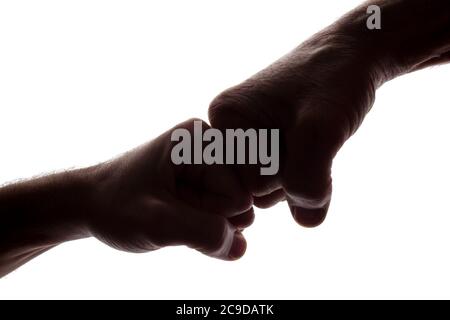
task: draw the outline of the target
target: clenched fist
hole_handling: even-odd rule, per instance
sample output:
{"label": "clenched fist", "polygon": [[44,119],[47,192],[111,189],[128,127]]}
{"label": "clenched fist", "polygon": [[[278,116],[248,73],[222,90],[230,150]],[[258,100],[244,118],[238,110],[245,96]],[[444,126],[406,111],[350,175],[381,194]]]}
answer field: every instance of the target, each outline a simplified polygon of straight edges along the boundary
{"label": "clenched fist", "polygon": [[[274,177],[259,176],[257,168],[243,166],[239,167],[244,182],[255,197],[255,206],[268,207],[283,199],[287,200],[295,220],[303,226],[311,227],[319,225],[325,218],[331,198],[331,171],[333,158],[347,139],[355,132],[374,103],[376,89],[385,82],[403,74],[430,66],[448,62],[450,58],[450,2],[445,0],[429,2],[420,0],[400,1],[379,0],[367,2],[345,16],[337,22],[314,36],[272,65],[240,84],[224,92],[214,99],[209,108],[209,116],[212,126],[220,128],[279,128],[281,133],[280,173]],[[369,30],[366,25],[368,5],[379,5],[382,16],[382,30]]]}

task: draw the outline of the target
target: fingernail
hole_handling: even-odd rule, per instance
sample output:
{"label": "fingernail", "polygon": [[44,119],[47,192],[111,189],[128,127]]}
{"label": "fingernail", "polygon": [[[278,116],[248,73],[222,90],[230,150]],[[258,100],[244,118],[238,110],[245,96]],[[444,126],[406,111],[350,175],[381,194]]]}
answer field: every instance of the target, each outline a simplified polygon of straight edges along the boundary
{"label": "fingernail", "polygon": [[236,260],[242,257],[245,253],[247,245],[246,241],[244,237],[240,232],[236,232],[234,236],[233,242],[228,256],[230,260]]}

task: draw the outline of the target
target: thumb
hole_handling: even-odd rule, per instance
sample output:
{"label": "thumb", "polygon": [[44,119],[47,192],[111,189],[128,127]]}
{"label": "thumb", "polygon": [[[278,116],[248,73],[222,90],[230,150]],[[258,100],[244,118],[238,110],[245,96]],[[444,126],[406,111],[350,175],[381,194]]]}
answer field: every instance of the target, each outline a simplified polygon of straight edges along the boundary
{"label": "thumb", "polygon": [[331,170],[333,158],[345,140],[346,134],[345,126],[335,118],[331,118],[327,112],[326,115],[314,113],[301,115],[293,128],[286,134],[286,158],[285,167],[282,174],[282,183],[291,212],[295,220],[301,225],[307,227],[315,227],[321,224],[325,219],[331,199],[332,187]]}
{"label": "thumb", "polygon": [[172,227],[173,237],[177,243],[186,245],[191,248],[195,249],[211,257],[231,261],[239,259],[245,254],[246,248],[246,241],[241,232],[228,221],[225,217],[211,213],[203,212],[186,205],[179,205],[176,212],[174,212],[175,216]]}

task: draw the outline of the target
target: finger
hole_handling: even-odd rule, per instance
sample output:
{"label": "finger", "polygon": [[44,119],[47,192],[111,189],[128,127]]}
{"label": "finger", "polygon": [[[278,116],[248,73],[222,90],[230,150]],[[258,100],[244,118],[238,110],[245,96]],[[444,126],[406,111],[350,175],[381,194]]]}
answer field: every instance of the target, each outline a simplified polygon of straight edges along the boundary
{"label": "finger", "polygon": [[[205,163],[202,151],[208,143],[204,141],[202,147],[199,151],[194,147],[193,152],[200,152],[201,164],[186,164],[176,168],[180,174],[181,179],[178,186],[191,205],[204,211],[231,217],[247,211],[252,207],[253,200],[250,193],[243,186],[236,172],[232,166],[221,163]],[[220,131],[210,128],[206,122],[198,119],[191,119],[177,126],[177,128],[183,128],[189,131],[193,138],[202,140],[206,130],[216,130],[216,134],[222,135]],[[199,138],[194,135],[201,135]]]}
{"label": "finger", "polygon": [[[183,179],[177,182],[177,191],[179,198],[189,204],[193,207],[210,214],[215,214],[230,218],[241,214],[251,209],[253,202],[251,194],[238,184],[234,177],[229,173],[224,172],[218,173],[214,169],[202,168],[186,168],[186,173],[183,174]],[[228,185],[229,191],[223,188]],[[218,183],[223,186],[217,188]],[[217,191],[221,189],[224,191]]]}
{"label": "finger", "polygon": [[242,230],[251,226],[254,221],[255,218],[255,214],[253,208],[239,215],[229,218],[228,219],[230,223],[238,229]]}
{"label": "finger", "polygon": [[254,199],[254,204],[256,207],[264,209],[269,208],[273,206],[282,201],[286,200],[286,195],[283,189],[278,189],[267,195],[261,196],[255,196]]}
{"label": "finger", "polygon": [[221,216],[202,212],[173,200],[170,205],[162,204],[166,208],[163,222],[159,221],[157,228],[159,230],[164,230],[164,236],[170,239],[167,245],[184,245],[197,250],[208,256],[229,261],[238,259],[244,255],[246,248],[246,241],[242,234],[225,218]]}
{"label": "finger", "polygon": [[[266,104],[270,105],[266,90],[262,90],[257,86],[242,84],[236,87],[228,89],[213,100],[210,105],[208,115],[212,126],[224,132],[227,129],[240,129],[245,130],[258,128],[263,129],[275,128],[280,129],[275,117],[269,112],[258,111],[257,109]],[[261,175],[261,166],[256,164],[247,164],[243,166],[239,165],[236,166],[238,174],[245,188],[255,195],[259,196],[268,194],[280,188],[280,184],[278,180],[278,175]]]}
{"label": "finger", "polygon": [[253,204],[253,199],[250,193],[241,183],[235,170],[231,166],[223,165],[213,165],[204,167],[202,176],[203,178],[202,184],[205,191],[201,197],[203,208],[218,213],[227,217],[231,217],[239,215],[250,210]]}
{"label": "finger", "polygon": [[292,204],[292,202],[288,201],[288,204],[292,214],[296,222],[302,226],[308,228],[313,228],[318,226],[322,224],[326,218],[330,203],[330,202],[326,203],[323,207],[314,209],[297,206]]}
{"label": "finger", "polygon": [[331,167],[334,156],[346,138],[347,132],[345,122],[340,123],[337,117],[329,117],[329,112],[325,118],[322,114],[304,114],[299,120],[295,127],[287,136],[286,165],[283,172],[283,187],[294,219],[301,225],[307,227],[315,227],[322,223],[325,219],[331,198]]}

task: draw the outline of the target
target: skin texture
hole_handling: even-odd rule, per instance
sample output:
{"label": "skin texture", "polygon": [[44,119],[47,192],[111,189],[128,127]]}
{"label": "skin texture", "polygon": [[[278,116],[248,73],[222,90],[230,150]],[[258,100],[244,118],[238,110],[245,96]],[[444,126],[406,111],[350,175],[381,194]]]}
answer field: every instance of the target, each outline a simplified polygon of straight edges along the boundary
{"label": "skin texture", "polygon": [[[0,188],[0,276],[4,275],[36,256],[63,242],[93,236],[117,249],[133,252],[146,252],[173,245],[185,245],[210,256],[227,260],[234,260],[244,255],[246,244],[241,231],[253,221],[252,203],[265,209],[286,198],[296,221],[306,227],[317,226],[324,220],[331,200],[331,170],[333,158],[345,142],[355,132],[374,103],[376,90],[384,83],[404,74],[450,61],[450,0],[379,0],[366,2],[305,42],[277,62],[240,84],[219,95],[210,105],[209,116],[212,126],[219,128],[247,128],[280,129],[281,137],[280,172],[275,176],[260,176],[258,166],[174,166],[170,160],[171,140],[169,131],[152,141],[109,162],[90,168],[57,174]],[[373,4],[380,5],[382,14],[382,30],[367,30],[367,7]],[[193,131],[193,120],[176,126]]]}
{"label": "skin texture", "polygon": [[[229,166],[185,165],[174,166],[170,157],[172,148],[171,135],[174,128],[185,128],[193,134],[194,120],[188,120],[149,142],[113,160],[90,168],[67,172],[8,186],[0,189],[0,211],[3,219],[0,228],[0,276],[6,274],[41,253],[63,242],[93,236],[114,248],[130,252],[144,252],[156,250],[166,246],[185,245],[212,257],[227,260],[236,260],[244,254],[247,245],[241,231],[251,224],[254,218],[251,195],[242,187],[236,174]],[[204,129],[210,126],[203,122]]]}
{"label": "skin texture", "polygon": [[[331,171],[333,159],[341,147],[356,131],[374,103],[376,90],[384,83],[401,75],[427,67],[445,63],[450,60],[450,2],[445,0],[428,1],[422,0],[395,0],[391,1],[368,1],[327,28],[315,35],[275,63],[238,85],[227,90],[214,99],[209,108],[211,126],[219,128],[280,128],[281,140],[280,173],[274,177],[262,177],[258,175],[258,167],[238,167],[244,182],[255,198],[254,205],[267,208],[286,198],[295,221],[306,227],[314,227],[322,223],[327,213],[331,198],[332,186]],[[373,4],[380,6],[382,14],[382,30],[370,30],[366,27],[367,7]]]}

